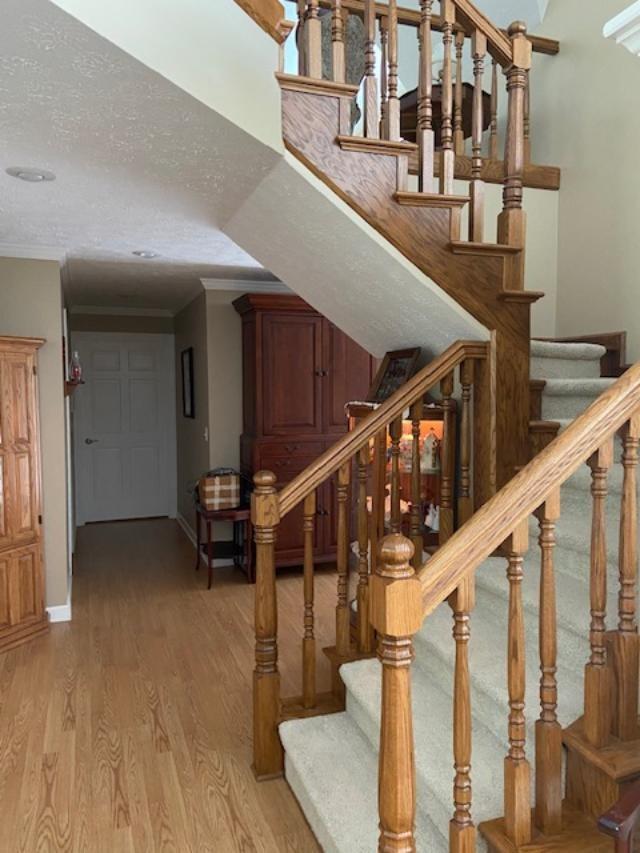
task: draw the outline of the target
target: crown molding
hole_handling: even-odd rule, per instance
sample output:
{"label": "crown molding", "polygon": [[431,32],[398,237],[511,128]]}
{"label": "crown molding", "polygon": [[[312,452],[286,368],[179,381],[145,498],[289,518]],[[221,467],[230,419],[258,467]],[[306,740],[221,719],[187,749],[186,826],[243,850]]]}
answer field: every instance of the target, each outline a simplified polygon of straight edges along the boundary
{"label": "crown molding", "polygon": [[91,306],[74,305],[68,308],[69,315],[95,315],[118,316],[133,316],[156,317],[172,318],[175,314],[171,311],[166,309],[123,307]]}
{"label": "crown molding", "polygon": [[603,29],[603,34],[605,38],[611,38],[635,55],[640,57],[640,0],[638,0],[606,23]]}
{"label": "crown molding", "polygon": [[55,261],[62,265],[65,262],[67,254],[66,250],[59,247],[53,247],[31,246],[16,244],[0,243],[0,257],[37,260],[44,260]]}
{"label": "crown molding", "polygon": [[263,282],[252,280],[234,280],[202,278],[201,283],[206,291],[228,291],[242,293],[292,293],[291,289],[281,282]]}

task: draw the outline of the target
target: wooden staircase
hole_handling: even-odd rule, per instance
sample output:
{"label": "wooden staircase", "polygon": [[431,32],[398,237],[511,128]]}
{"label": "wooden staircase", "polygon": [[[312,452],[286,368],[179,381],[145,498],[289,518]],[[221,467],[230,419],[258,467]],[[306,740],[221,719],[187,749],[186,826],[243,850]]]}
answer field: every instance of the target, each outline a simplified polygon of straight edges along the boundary
{"label": "wooden staircase", "polygon": [[[640,441],[640,365],[629,368],[621,379],[558,437],[558,424],[541,420],[540,400],[545,385],[529,379],[530,309],[541,293],[524,290],[526,218],[522,201],[527,176],[559,186],[558,175],[549,167],[533,167],[530,160],[529,75],[534,47],[549,53],[549,42],[530,38],[523,23],[515,22],[506,33],[493,25],[469,0],[440,0],[438,16],[432,0],[421,0],[419,12],[398,9],[396,0],[311,0],[299,3],[300,74],[277,74],[282,93],[283,138],[289,151],[377,232],[490,332],[488,343],[457,341],[278,494],[271,471],[256,474],[253,506],[257,559],[254,695],[254,763],[260,779],[282,774],[284,756],[277,726],[284,720],[333,713],[345,707],[340,665],[377,653],[383,672],[379,780],[380,851],[415,851],[416,792],[411,700],[412,637],[435,609],[448,600],[454,616],[455,669],[452,733],[455,779],[448,849],[454,853],[475,851],[479,833],[472,816],[472,727],[468,649],[476,570],[494,552],[504,555],[509,586],[508,751],[504,765],[504,814],[479,827],[490,851],[612,851],[612,842],[597,832],[595,818],[614,804],[640,772],[638,697],[639,648],[636,615],[637,537],[636,471]],[[557,718],[556,650],[557,638],[554,562],[560,486],[585,462],[592,471],[591,652],[585,673],[584,716],[563,731]],[[453,400],[456,377],[460,388],[459,494],[453,496],[453,482],[443,483],[443,499],[459,510],[444,521],[438,552],[423,566],[421,533],[417,519],[407,540],[401,533],[399,470],[401,421],[407,409],[417,431],[424,395],[439,390],[445,409]],[[274,543],[282,518],[303,504],[305,541],[301,695],[283,699],[280,689]],[[336,643],[326,651],[333,668],[332,691],[316,692],[313,588],[315,492],[333,477],[338,509]],[[528,519],[534,513],[540,522],[540,718],[536,725],[534,790],[526,751],[524,621],[521,586],[523,558],[528,549]],[[604,546],[606,478],[618,432],[623,444],[624,485],[620,537],[620,586],[618,627],[605,631],[606,556]],[[398,25],[402,17],[419,31],[419,75],[416,144],[401,140],[398,89]],[[346,83],[345,24],[349,14],[362,15],[365,29],[364,136],[353,134],[352,103],[361,87]],[[492,110],[497,108],[499,70],[506,76],[508,96],[504,158],[498,161],[493,119],[488,152],[484,152],[484,79],[488,61],[492,61]],[[472,152],[465,154],[461,128],[462,74],[454,75],[453,49],[459,60],[468,42],[474,69]],[[503,177],[503,208],[497,223],[498,243],[485,242],[485,182]],[[442,33],[441,150],[435,151],[432,94],[433,46]],[[388,434],[391,442],[391,529],[380,522],[380,466]],[[355,631],[352,627],[349,591],[352,502],[358,544]],[[332,79],[323,79],[321,12],[332,14]],[[414,443],[412,503],[419,504],[420,451]],[[384,54],[379,74],[375,66],[378,25]],[[469,179],[469,192],[461,194],[454,179]],[[260,6],[260,0],[243,0],[242,6]],[[562,752],[567,753],[565,785]]]}

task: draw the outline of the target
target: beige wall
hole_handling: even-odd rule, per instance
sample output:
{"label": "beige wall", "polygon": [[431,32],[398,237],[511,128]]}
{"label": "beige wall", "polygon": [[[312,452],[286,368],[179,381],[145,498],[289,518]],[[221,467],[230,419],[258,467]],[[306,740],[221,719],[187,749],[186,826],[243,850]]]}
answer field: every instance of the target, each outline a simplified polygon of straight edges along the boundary
{"label": "beige wall", "polygon": [[[193,503],[187,492],[187,487],[209,467],[209,446],[204,433],[209,427],[209,387],[207,341],[207,311],[206,296],[204,291],[175,317],[176,391],[177,451],[177,464],[178,512],[193,528]],[[191,346],[194,350],[194,379],[195,419],[183,417],[181,353]]]}
{"label": "beige wall", "polygon": [[640,313],[638,306],[640,263],[640,172],[637,153],[640,142],[640,111],[637,107],[637,93],[640,86],[640,60],[602,35],[602,25],[624,7],[622,0],[601,0],[597,3],[586,3],[582,0],[552,0],[540,33],[560,39],[561,51],[557,58],[535,56],[532,84],[532,117],[534,160],[559,165],[562,169],[559,215],[558,292],[558,334],[567,335],[604,331],[628,330],[631,359],[640,359]]}
{"label": "beige wall", "polygon": [[71,331],[112,332],[170,334],[174,332],[174,319],[170,317],[147,316],[119,314],[71,314],[69,316],[69,327]]}
{"label": "beige wall", "polygon": [[66,465],[65,438],[65,408],[63,388],[62,331],[62,298],[59,266],[56,262],[0,258],[0,334],[42,337],[47,341],[39,352],[39,380],[46,580],[46,606],[66,605],[68,594],[68,577]]}
{"label": "beige wall", "polygon": [[230,467],[239,468],[239,441],[242,430],[242,358],[241,319],[231,304],[240,294],[228,292],[208,291],[206,295],[209,385],[210,467]]}

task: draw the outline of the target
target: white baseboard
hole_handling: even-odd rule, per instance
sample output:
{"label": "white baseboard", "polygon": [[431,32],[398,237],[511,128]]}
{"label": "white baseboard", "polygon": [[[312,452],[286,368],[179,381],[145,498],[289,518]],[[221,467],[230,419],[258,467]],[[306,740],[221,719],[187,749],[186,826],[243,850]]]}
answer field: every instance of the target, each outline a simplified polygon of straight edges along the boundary
{"label": "white baseboard", "polygon": [[[176,516],[176,520],[195,549],[197,545],[196,535],[195,532],[187,520],[178,512]],[[227,559],[213,559],[213,568],[233,566],[234,565],[233,560]],[[201,552],[200,556],[200,560],[202,564],[206,565],[205,555]]]}
{"label": "white baseboard", "polygon": [[50,623],[69,622],[72,620],[71,593],[71,588],[70,586],[67,602],[63,605],[46,607],[46,610],[49,616]]}

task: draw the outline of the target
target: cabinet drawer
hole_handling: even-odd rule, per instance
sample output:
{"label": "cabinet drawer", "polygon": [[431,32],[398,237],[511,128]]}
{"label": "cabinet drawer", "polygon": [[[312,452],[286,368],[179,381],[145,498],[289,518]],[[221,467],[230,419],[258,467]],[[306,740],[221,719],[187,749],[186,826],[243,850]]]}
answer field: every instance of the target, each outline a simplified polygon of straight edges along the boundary
{"label": "cabinet drawer", "polygon": [[268,470],[273,472],[276,476],[279,485],[289,482],[294,477],[304,471],[306,467],[313,463],[317,457],[316,455],[312,456],[305,455],[301,456],[293,454],[288,456],[278,455],[276,456],[264,454],[260,456],[261,463],[259,467],[263,470]]}
{"label": "cabinet drawer", "polygon": [[297,440],[278,442],[261,442],[259,446],[259,454],[261,458],[274,457],[280,457],[284,456],[289,457],[293,455],[306,458],[315,458],[321,454],[325,448],[325,443],[320,441],[308,442]]}

